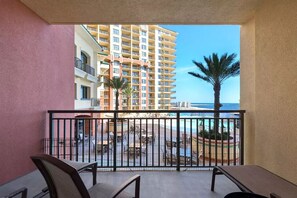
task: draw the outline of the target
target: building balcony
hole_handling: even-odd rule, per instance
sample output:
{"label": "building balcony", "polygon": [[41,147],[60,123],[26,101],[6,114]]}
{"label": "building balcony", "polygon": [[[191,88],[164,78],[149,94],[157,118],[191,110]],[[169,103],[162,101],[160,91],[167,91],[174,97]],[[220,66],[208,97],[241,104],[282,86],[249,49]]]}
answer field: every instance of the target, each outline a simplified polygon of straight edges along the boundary
{"label": "building balcony", "polygon": [[125,33],[131,32],[131,31],[130,27],[122,27],[122,32],[127,32]]}
{"label": "building balcony", "polygon": [[96,32],[98,32],[98,29],[95,27],[87,26],[87,28],[91,33]]}
{"label": "building balcony", "polygon": [[130,41],[131,40],[131,36],[129,35],[123,34],[122,36],[122,40]]}
{"label": "building balcony", "polygon": [[102,30],[109,30],[109,25],[99,25],[99,29]]}
{"label": "building balcony", "polygon": [[77,68],[87,73],[88,74],[93,75],[91,76],[95,76],[95,68],[91,67],[91,66],[84,63],[82,63],[82,62],[79,58],[75,57],[75,68]]}
{"label": "building balcony", "polygon": [[122,50],[122,54],[125,54],[130,55],[131,53],[131,51],[123,49]]}
{"label": "building balcony", "polygon": [[75,109],[93,109],[93,108],[97,109],[100,105],[100,101],[96,98],[88,98],[90,99],[85,99],[75,100]]}
{"label": "building balcony", "polygon": [[104,44],[109,44],[109,40],[105,38],[100,37],[99,39],[100,45],[101,43]]}

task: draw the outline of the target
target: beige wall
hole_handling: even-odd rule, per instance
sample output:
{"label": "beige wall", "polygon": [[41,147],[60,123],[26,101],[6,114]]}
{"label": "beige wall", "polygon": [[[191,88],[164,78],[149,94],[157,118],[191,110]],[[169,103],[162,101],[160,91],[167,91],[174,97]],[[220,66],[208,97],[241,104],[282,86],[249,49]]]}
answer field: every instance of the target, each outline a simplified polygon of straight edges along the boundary
{"label": "beige wall", "polygon": [[246,23],[241,26],[241,44],[240,46],[241,56],[240,60],[241,64],[241,72],[240,77],[241,81],[240,85],[241,95],[240,101],[241,109],[246,110],[245,119],[245,145],[244,145],[247,152],[245,154],[245,160],[246,164],[254,164],[254,155],[255,133],[255,126],[256,122],[255,117],[255,20],[253,19]]}
{"label": "beige wall", "polygon": [[[297,110],[297,13],[297,1],[287,0],[267,0],[260,9],[257,10],[255,18],[246,24],[242,25],[241,54],[242,71],[241,76],[241,96],[242,108],[247,110],[246,128],[246,163],[254,163],[262,166],[276,173],[297,184],[297,118],[296,114]],[[255,37],[255,51],[253,42]]]}

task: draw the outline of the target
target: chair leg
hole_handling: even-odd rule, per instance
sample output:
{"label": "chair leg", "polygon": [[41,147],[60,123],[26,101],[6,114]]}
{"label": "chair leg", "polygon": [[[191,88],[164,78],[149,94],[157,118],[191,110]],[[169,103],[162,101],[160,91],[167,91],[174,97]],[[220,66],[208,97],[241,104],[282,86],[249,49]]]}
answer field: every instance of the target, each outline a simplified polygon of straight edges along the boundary
{"label": "chair leg", "polygon": [[213,169],[212,176],[211,187],[211,191],[214,191],[215,179],[216,175],[218,170],[217,167],[214,167]]}
{"label": "chair leg", "polygon": [[93,184],[94,186],[97,182],[97,163],[95,163],[92,168],[93,180]]}

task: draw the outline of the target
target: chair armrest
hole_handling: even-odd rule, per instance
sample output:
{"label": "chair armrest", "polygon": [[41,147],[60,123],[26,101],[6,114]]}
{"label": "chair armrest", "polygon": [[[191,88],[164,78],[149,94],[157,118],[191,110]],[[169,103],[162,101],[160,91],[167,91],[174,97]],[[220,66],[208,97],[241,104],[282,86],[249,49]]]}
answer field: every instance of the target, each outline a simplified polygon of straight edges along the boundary
{"label": "chair armrest", "polygon": [[274,193],[270,193],[270,198],[280,198],[282,197]]}
{"label": "chair armrest", "polygon": [[15,197],[20,194],[21,194],[21,198],[27,198],[27,193],[28,189],[24,187],[22,188],[21,188],[13,192],[6,196],[3,197],[6,198],[11,198]]}
{"label": "chair armrest", "polygon": [[135,187],[135,198],[139,198],[140,196],[140,175],[136,175],[130,178],[126,181],[112,193],[112,198],[115,198],[116,197],[125,189],[131,184],[134,182],[136,182]]}

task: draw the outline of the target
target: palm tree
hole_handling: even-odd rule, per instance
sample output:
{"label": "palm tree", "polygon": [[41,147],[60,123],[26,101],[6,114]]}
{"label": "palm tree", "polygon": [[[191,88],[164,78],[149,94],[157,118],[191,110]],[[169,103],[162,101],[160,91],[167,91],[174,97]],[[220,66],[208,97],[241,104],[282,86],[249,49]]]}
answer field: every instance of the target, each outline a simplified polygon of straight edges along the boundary
{"label": "palm tree", "polygon": [[126,89],[128,85],[128,81],[125,81],[127,80],[120,78],[122,77],[118,77],[114,76],[114,77],[111,78],[113,79],[107,79],[105,83],[106,86],[111,88],[115,90],[116,98],[116,109],[114,110],[119,110],[119,99],[118,99],[120,92],[120,90]]}
{"label": "palm tree", "polygon": [[130,107],[129,102],[131,97],[135,92],[135,90],[129,85],[128,84],[127,88],[124,89],[122,93],[127,97],[127,109],[130,110]]}
{"label": "palm tree", "polygon": [[[217,54],[213,52],[212,56],[206,57],[204,55],[204,60],[206,63],[206,65],[200,62],[197,62],[193,60],[193,63],[198,67],[199,71],[199,73],[192,72],[188,72],[188,73],[213,85],[214,95],[214,108],[215,112],[214,117],[219,118],[219,111],[221,106],[220,101],[220,93],[222,84],[226,79],[239,75],[240,71],[240,62],[238,61],[234,62],[235,58],[236,58],[236,54],[232,53],[234,54],[229,55],[226,53],[224,54],[219,58]],[[218,127],[218,121],[217,123],[215,118],[215,124],[214,123],[215,131],[217,131]]]}

